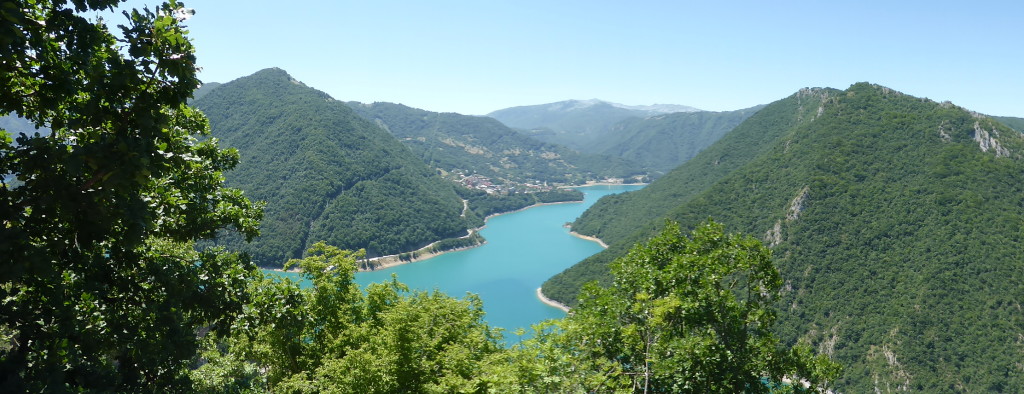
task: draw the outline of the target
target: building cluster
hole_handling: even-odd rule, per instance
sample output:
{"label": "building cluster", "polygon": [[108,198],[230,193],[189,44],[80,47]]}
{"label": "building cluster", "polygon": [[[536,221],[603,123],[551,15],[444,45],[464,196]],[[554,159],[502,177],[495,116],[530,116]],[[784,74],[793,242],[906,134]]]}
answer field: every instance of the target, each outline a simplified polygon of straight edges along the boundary
{"label": "building cluster", "polygon": [[527,193],[553,190],[553,187],[541,182],[514,184],[509,183],[503,184],[496,184],[488,177],[476,174],[466,176],[460,174],[459,183],[468,188],[482,190],[490,194],[511,194],[519,192],[527,192]]}

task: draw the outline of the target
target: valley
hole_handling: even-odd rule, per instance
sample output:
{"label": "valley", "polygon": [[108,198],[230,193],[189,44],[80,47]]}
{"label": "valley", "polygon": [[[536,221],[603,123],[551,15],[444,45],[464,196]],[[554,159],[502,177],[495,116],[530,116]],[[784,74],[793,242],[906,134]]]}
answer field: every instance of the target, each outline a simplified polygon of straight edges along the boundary
{"label": "valley", "polygon": [[314,1],[270,7],[229,1],[203,3],[199,12],[177,0],[6,1],[0,9],[0,280],[0,392],[395,393],[702,393],[1019,392],[1024,385],[1024,145],[1017,24],[1024,2],[963,6],[893,2],[677,3],[474,2],[465,4]]}
{"label": "valley", "polygon": [[[388,103],[340,102],[293,79],[282,69],[268,69],[232,82],[207,86],[193,102],[209,116],[213,137],[240,152],[240,164],[225,176],[228,184],[267,204],[260,237],[247,244],[239,234],[223,233],[211,245],[246,251],[262,267],[277,269],[288,259],[303,258],[317,240],[365,252],[354,281],[364,287],[396,275],[414,291],[438,290],[451,295],[473,293],[487,306],[487,325],[515,329],[566,316],[555,305],[576,306],[585,283],[612,284],[608,267],[671,222],[692,227],[711,217],[733,231],[756,235],[772,252],[786,285],[774,305],[779,314],[778,334],[785,343],[809,345],[847,366],[836,387],[858,391],[886,385],[929,392],[969,378],[981,387],[1005,387],[1016,377],[998,378],[996,374],[1024,354],[1020,346],[1005,346],[1024,325],[1019,315],[1023,224],[1021,179],[1024,145],[1018,117],[987,117],[950,104],[931,102],[865,82],[846,89],[810,88],[769,104],[732,112],[643,113],[599,101],[559,103],[566,115],[543,106],[547,118],[529,115],[530,106],[497,113],[532,120],[531,128],[514,129],[490,118],[431,112]],[[6,117],[1,124],[10,131],[32,133],[34,128],[22,119]],[[652,181],[648,187],[632,186],[573,187],[612,180],[613,184]],[[610,109],[612,115],[580,116],[572,111]],[[955,368],[942,361],[958,357],[970,367]],[[299,280],[299,272],[274,273]]]}
{"label": "valley", "polygon": [[[445,184],[462,202],[462,233],[440,248],[398,250],[382,261],[377,252],[369,253],[362,269],[388,268],[358,274],[363,286],[397,273],[414,288],[441,288],[451,295],[471,291],[493,306],[490,324],[519,328],[556,315],[522,313],[536,286],[520,286],[516,296],[490,287],[513,280],[491,265],[482,287],[468,286],[469,263],[445,263],[464,259],[514,266],[521,265],[480,251],[501,249],[489,243],[488,229],[473,231],[486,217],[544,203],[582,199],[556,187],[615,178],[621,182],[654,179],[643,191],[608,196],[570,218],[573,234],[611,245],[608,249],[570,265],[544,268],[544,296],[573,307],[585,282],[609,284],[608,264],[663,228],[667,220],[691,227],[710,217],[737,231],[755,235],[773,251],[787,287],[777,302],[782,340],[812,345],[850,368],[838,385],[857,390],[873,388],[877,381],[928,390],[950,384],[949,375],[931,375],[918,365],[882,366],[876,349],[884,348],[903,358],[919,359],[921,346],[947,341],[944,336],[929,336],[937,314],[961,336],[975,337],[970,346],[946,348],[943,360],[955,354],[993,355],[980,350],[1012,339],[1005,334],[981,328],[956,305],[1001,301],[980,321],[1018,324],[1013,316],[1015,273],[1024,257],[1011,245],[1020,245],[1021,224],[1019,174],[1024,143],[1020,132],[999,122],[1016,125],[1016,118],[990,118],[952,105],[919,99],[881,86],[861,83],[846,89],[808,88],[773,103],[735,112],[712,113],[696,110],[641,115],[600,101],[557,103],[541,107],[545,117],[529,114],[530,106],[508,110],[533,129],[514,130],[490,118],[434,113],[389,103],[345,103],[359,116],[405,144],[406,150],[436,172],[434,183]],[[960,278],[960,299],[945,298],[948,281],[937,282],[936,272],[954,272],[967,261],[985,276]],[[569,249],[564,246],[518,241],[549,256]],[[584,154],[552,143],[569,141],[592,152]],[[543,143],[539,127],[559,130]],[[996,244],[966,242],[979,234]],[[973,361],[974,365],[1002,368],[1000,363]],[[1001,359],[1012,359],[1018,350],[1011,348]],[[965,240],[954,244],[936,243],[938,239]],[[541,261],[540,257],[522,257],[517,261]],[[484,242],[484,249],[461,250]],[[507,259],[519,252],[498,253]],[[587,110],[590,117],[571,113]],[[441,255],[448,248],[462,251]],[[848,294],[859,294],[852,304]],[[502,316],[523,316],[524,321]]]}

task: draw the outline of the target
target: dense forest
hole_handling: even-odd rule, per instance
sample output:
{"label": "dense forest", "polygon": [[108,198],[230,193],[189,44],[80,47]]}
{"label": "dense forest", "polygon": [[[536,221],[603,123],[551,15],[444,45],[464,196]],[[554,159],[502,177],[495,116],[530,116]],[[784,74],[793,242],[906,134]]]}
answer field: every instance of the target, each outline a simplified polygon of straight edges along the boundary
{"label": "dense forest", "polygon": [[544,142],[522,135],[491,118],[447,113],[438,113],[408,107],[400,104],[384,103],[365,104],[352,102],[348,105],[362,116],[387,130],[409,147],[429,166],[446,172],[470,175],[477,174],[504,182],[525,183],[543,183],[547,182],[577,184],[590,180],[610,178],[625,178],[645,174],[640,166],[633,162],[609,156],[581,154],[562,146]]}
{"label": "dense forest", "polygon": [[999,116],[997,116],[992,118],[994,118],[1006,125],[1020,132],[1024,133],[1024,118]]}
{"label": "dense forest", "polygon": [[[826,99],[836,95],[839,91],[831,89],[807,89],[769,105],[749,118],[691,160],[639,191],[609,196],[587,210],[572,226],[575,232],[599,237],[611,246],[622,241],[645,225],[655,223],[672,209],[701,193],[723,177],[747,165],[765,152],[790,129],[813,120]],[[604,211],[620,206],[629,208],[612,214]],[[589,220],[596,215],[604,220]],[[623,212],[629,212],[629,215],[619,215]]]}
{"label": "dense forest", "polygon": [[778,331],[785,343],[810,341],[847,367],[837,386],[843,391],[866,392],[882,387],[919,391],[1004,391],[1024,386],[1024,372],[1018,367],[1024,353],[1018,337],[1024,328],[1020,307],[1024,266],[1024,190],[1019,178],[1024,172],[1024,136],[988,117],[955,106],[909,96],[880,86],[859,83],[846,90],[805,90],[768,106],[686,164],[640,191],[602,199],[573,225],[574,230],[603,238],[613,247],[548,281],[544,293],[571,303],[578,285],[595,278],[611,284],[607,263],[625,252],[632,243],[654,234],[666,218],[691,226],[711,216],[742,232],[757,234],[771,247],[786,283],[782,298],[776,304],[780,319]]}
{"label": "dense forest", "polygon": [[667,172],[687,161],[704,149],[712,144],[759,110],[761,106],[741,110],[722,112],[701,111],[672,113],[641,118],[629,118],[612,125],[609,135],[593,144],[593,148],[596,152],[636,162],[659,175]]}
{"label": "dense forest", "polygon": [[354,113],[348,106],[298,82],[281,69],[268,69],[217,87],[193,102],[209,117],[212,134],[225,146],[239,148],[240,164],[226,175],[227,184],[244,190],[249,198],[268,202],[261,236],[249,245],[227,233],[217,243],[250,252],[259,265],[270,266],[301,255],[313,242],[322,240],[347,249],[365,249],[370,257],[414,250],[437,240],[465,235],[470,223],[463,215],[463,203],[453,190],[453,184],[440,178],[406,147],[385,131]]}

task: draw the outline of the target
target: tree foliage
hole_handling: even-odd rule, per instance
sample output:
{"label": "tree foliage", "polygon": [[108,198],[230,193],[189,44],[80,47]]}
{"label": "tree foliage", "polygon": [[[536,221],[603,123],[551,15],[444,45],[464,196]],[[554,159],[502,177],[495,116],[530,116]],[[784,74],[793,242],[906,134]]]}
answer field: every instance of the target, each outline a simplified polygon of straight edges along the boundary
{"label": "tree foliage", "polygon": [[209,340],[194,375],[197,391],[381,392],[763,392],[796,389],[822,390],[838,375],[838,365],[803,345],[785,349],[771,330],[776,318],[770,304],[778,297],[782,281],[772,263],[769,250],[753,238],[723,234],[722,226],[708,221],[687,239],[675,225],[615,264],[616,283],[610,288],[591,287],[569,317],[536,325],[534,335],[507,348],[502,345],[500,332],[483,322],[483,308],[478,298],[471,296],[458,300],[437,292],[410,291],[395,278],[360,290],[353,278],[360,254],[317,243],[304,259],[288,264],[300,268],[309,286],[301,289],[296,282],[269,277],[252,284],[253,300],[233,326],[232,337]]}
{"label": "tree foliage", "polygon": [[185,104],[198,83],[192,45],[181,22],[188,16],[183,4],[172,1],[155,10],[129,11],[117,37],[102,23],[83,18],[86,11],[110,9],[120,1],[100,1],[5,1],[0,9],[0,113],[11,113],[53,131],[47,135],[19,133],[15,142],[7,132],[0,133],[0,173],[5,175],[0,194],[0,323],[4,345],[0,351],[0,386],[5,391],[124,390],[141,391],[187,384],[186,368],[197,348],[196,331],[202,327],[221,333],[246,301],[244,285],[254,268],[242,257],[217,250],[196,253],[191,244],[229,226],[255,237],[261,211],[237,190],[224,188],[221,172],[232,168],[239,160],[236,151],[219,149],[215,140],[198,141],[194,136],[208,133],[207,119]]}
{"label": "tree foliage", "polygon": [[644,392],[769,392],[769,387],[763,381],[804,380],[813,391],[827,386],[828,381],[838,376],[837,366],[825,357],[807,358],[809,352],[783,349],[772,330],[776,317],[772,305],[779,295],[782,281],[770,258],[771,252],[754,238],[725,234],[721,225],[708,221],[700,226],[688,237],[683,237],[677,225],[671,225],[646,244],[637,246],[612,264],[613,283],[610,287],[588,286],[581,296],[579,304],[565,322],[566,341],[577,344],[586,357],[598,359],[608,366],[606,385],[613,388]]}
{"label": "tree foliage", "polygon": [[309,250],[306,258],[289,262],[301,270],[310,287],[301,290],[296,282],[269,277],[252,285],[253,301],[236,323],[231,337],[219,343],[211,341],[202,361],[206,363],[193,372],[200,391],[220,391],[226,388],[297,392],[480,392],[485,386],[484,360],[501,350],[500,332],[485,325],[481,301],[473,296],[455,299],[438,292],[410,291],[394,278],[389,282],[369,285],[364,294],[353,281],[359,255],[319,243]]}

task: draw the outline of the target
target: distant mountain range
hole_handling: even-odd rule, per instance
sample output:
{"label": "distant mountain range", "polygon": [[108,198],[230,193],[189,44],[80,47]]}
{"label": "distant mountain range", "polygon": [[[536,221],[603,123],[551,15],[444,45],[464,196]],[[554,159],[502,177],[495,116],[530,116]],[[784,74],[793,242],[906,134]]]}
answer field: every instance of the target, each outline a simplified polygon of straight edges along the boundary
{"label": "distant mountain range", "polygon": [[1024,386],[1024,313],[1024,178],[1024,135],[992,118],[951,105],[910,96],[881,86],[859,82],[846,90],[806,89],[768,105],[687,162],[640,191],[601,199],[572,225],[574,231],[604,239],[612,247],[549,280],[543,287],[546,295],[571,304],[581,284],[594,280],[608,281],[607,262],[624,255],[629,246],[654,234],[669,218],[691,228],[710,217],[726,225],[727,230],[755,235],[771,247],[785,283],[783,297],[778,300],[779,332],[786,343],[806,342],[841,362],[846,370],[837,388],[844,392],[911,391],[1014,391]]}
{"label": "distant mountain range", "polygon": [[715,141],[758,110],[760,106],[736,111],[718,112],[702,111],[693,107],[673,105],[631,106],[595,100],[580,101],[571,100],[541,105],[514,107],[493,112],[488,115],[531,137],[550,142],[564,145],[582,152],[611,156],[638,163],[656,176],[664,173],[681,164]]}
{"label": "distant mountain range", "polygon": [[39,133],[41,135],[47,135],[51,133],[50,129],[46,127],[37,128],[32,122],[14,115],[7,115],[5,116],[0,116],[0,130],[3,130],[11,136],[14,141],[15,145],[17,145],[16,139],[19,134],[23,133],[29,136]]}
{"label": "distant mountain range", "polygon": [[763,106],[734,111],[720,112],[701,111],[697,112],[681,112],[650,116],[645,118],[627,118],[612,125],[606,137],[590,144],[589,148],[594,152],[635,162],[657,175],[665,173],[684,163],[709,146],[763,107]]}
{"label": "distant mountain range", "polygon": [[560,145],[544,142],[521,134],[492,118],[448,113],[437,113],[391,103],[366,104],[350,101],[349,106],[362,116],[388,131],[404,143],[431,167],[447,173],[458,172],[466,175],[479,174],[504,182],[527,183],[581,183],[587,180],[641,176],[646,173],[639,164],[617,157],[579,153]]}
{"label": "distant mountain range", "polygon": [[593,142],[605,138],[611,126],[618,122],[630,118],[643,117],[675,112],[692,112],[700,110],[691,107],[675,105],[630,106],[595,100],[570,100],[546,104],[514,107],[495,111],[487,115],[513,128],[526,130],[528,135],[549,142],[564,145],[582,152],[596,153],[588,145]]}

